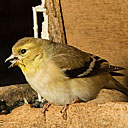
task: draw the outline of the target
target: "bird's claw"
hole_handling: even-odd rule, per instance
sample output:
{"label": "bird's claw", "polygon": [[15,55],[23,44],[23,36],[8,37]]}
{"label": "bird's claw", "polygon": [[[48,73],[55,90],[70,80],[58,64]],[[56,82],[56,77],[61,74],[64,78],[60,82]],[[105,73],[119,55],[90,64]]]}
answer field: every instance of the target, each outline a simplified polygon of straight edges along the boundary
{"label": "bird's claw", "polygon": [[67,120],[67,110],[69,105],[65,105],[60,112],[62,113],[62,116],[64,120]]}
{"label": "bird's claw", "polygon": [[45,117],[45,113],[50,106],[52,104],[48,102],[49,103],[47,103],[43,106],[42,111],[43,117]]}

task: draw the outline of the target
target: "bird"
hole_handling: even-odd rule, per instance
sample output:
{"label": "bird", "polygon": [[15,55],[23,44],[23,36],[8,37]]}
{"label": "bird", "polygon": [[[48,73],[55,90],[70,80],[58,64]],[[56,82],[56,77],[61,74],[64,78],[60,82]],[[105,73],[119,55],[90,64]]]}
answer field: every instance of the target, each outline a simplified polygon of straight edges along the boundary
{"label": "bird", "polygon": [[114,89],[119,91],[123,93],[128,96],[128,89],[114,78],[113,76],[118,75],[122,75],[116,71],[123,70],[125,69],[122,67],[110,65],[108,61],[96,55],[91,54],[87,52],[79,50],[79,49],[67,44],[55,42],[48,40],[39,38],[29,37],[25,37],[20,39],[13,45],[12,50],[12,54],[4,62],[10,61],[11,63],[10,67],[18,66],[22,71],[27,81],[35,91],[49,102],[43,106],[43,114],[48,108],[52,104],[58,105],[63,107],[61,111],[63,117],[66,117],[66,111],[69,105],[75,103],[82,101],[86,102],[90,100],[95,99],[101,89]]}

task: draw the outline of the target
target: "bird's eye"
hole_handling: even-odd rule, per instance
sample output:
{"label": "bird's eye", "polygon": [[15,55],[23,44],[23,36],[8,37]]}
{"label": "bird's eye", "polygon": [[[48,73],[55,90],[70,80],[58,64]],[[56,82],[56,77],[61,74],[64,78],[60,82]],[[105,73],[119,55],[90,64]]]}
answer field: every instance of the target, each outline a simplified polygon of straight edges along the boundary
{"label": "bird's eye", "polygon": [[25,49],[21,49],[21,53],[23,54],[26,53],[27,50]]}

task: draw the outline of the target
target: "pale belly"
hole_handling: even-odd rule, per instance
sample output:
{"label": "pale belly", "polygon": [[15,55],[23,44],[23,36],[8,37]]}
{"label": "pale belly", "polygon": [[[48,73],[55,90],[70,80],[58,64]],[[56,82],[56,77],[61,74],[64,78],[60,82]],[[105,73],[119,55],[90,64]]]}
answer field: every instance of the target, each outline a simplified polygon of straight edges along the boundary
{"label": "pale belly", "polygon": [[[59,69],[51,63],[46,64],[48,65],[43,65],[43,69],[42,67],[39,73],[39,71],[33,75],[27,76],[26,74],[25,76],[28,82],[34,90],[38,93],[44,98],[50,102],[57,105],[61,105],[70,104],[74,102],[75,100],[80,99],[86,101],[90,100],[96,97],[99,92],[104,86],[108,81],[108,75],[97,75],[92,77],[82,78],[71,79],[64,76],[63,72],[59,71],[61,70]],[[100,76],[100,81],[99,79]]]}
{"label": "pale belly", "polygon": [[64,85],[62,84],[56,85],[58,84],[54,85],[53,83],[49,84],[43,84],[40,82],[36,83],[38,84],[32,84],[31,82],[31,87],[37,92],[44,98],[51,103],[58,105],[61,105],[70,104],[77,99],[77,98],[78,97],[73,94],[71,88],[69,87],[71,86],[67,87],[69,85]]}
{"label": "pale belly", "polygon": [[32,88],[37,92],[44,98],[49,101],[49,102],[57,105],[61,105],[70,104],[77,100],[78,99],[80,99],[84,101],[88,101],[95,98],[99,92],[103,87],[103,84],[105,83],[101,82],[100,84],[100,81],[98,86],[94,85],[96,84],[94,79],[94,81],[92,81],[89,79],[64,79],[60,80],[60,81],[56,79],[55,80],[49,79],[48,81],[48,79],[44,77],[43,79],[39,80],[36,79],[36,81],[32,80],[28,81]]}
{"label": "pale belly", "polygon": [[52,79],[47,76],[44,77],[40,80],[38,79],[39,77],[35,79],[36,78],[32,79],[28,78],[27,80],[28,82],[34,90],[38,93],[44,98],[51,103],[58,105],[61,105],[70,104],[78,98],[78,97],[74,95],[71,88],[69,84],[69,80],[64,78],[60,79],[53,79],[52,77]]}

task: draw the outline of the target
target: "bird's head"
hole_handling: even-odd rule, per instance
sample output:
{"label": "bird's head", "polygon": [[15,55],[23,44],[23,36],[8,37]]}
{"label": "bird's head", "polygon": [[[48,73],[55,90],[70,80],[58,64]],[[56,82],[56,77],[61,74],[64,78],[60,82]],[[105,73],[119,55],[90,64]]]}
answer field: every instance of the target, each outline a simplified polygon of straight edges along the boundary
{"label": "bird's head", "polygon": [[45,56],[43,52],[44,51],[43,48],[43,44],[48,41],[46,40],[44,40],[31,37],[26,37],[24,38],[23,38],[17,41],[13,47],[12,48],[12,53],[5,61],[5,62],[10,61],[12,64],[8,67],[19,66],[23,71],[28,70],[32,70],[32,67],[33,65],[35,69],[35,65],[37,68],[40,63],[43,58],[44,60],[44,56]]}

